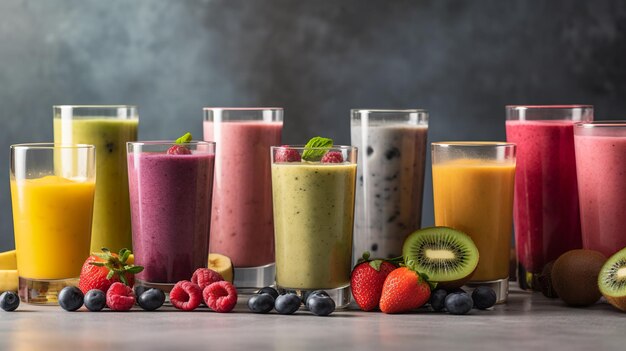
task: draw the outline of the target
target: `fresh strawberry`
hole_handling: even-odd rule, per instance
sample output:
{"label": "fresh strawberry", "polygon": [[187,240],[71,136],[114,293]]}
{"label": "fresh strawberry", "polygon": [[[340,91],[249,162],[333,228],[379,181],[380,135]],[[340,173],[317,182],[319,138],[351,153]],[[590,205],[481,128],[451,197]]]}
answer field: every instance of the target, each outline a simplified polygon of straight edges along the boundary
{"label": "fresh strawberry", "polygon": [[170,301],[175,308],[185,311],[190,311],[196,309],[201,303],[203,298],[202,291],[199,286],[189,281],[184,280],[177,282],[170,292]]}
{"label": "fresh strawberry", "polygon": [[210,269],[206,268],[198,268],[193,274],[191,281],[192,283],[196,284],[203,290],[208,286],[215,282],[224,280],[222,276],[218,273]]}
{"label": "fresh strawberry", "polygon": [[290,149],[288,145],[283,145],[275,151],[274,157],[274,161],[277,162],[299,162],[301,161],[301,157],[297,150],[291,148]]}
{"label": "fresh strawberry", "polygon": [[384,283],[380,303],[380,308],[383,313],[400,313],[415,309],[422,306],[429,301],[431,288],[428,282],[416,272],[406,267],[400,267],[389,273]]}
{"label": "fresh strawberry", "polygon": [[371,311],[378,307],[384,283],[386,278],[390,272],[396,269],[395,265],[387,261],[377,259],[370,261],[367,260],[356,265],[351,274],[351,290],[355,301],[363,311]]}
{"label": "fresh strawberry", "polygon": [[206,305],[213,310],[221,313],[230,312],[236,305],[238,296],[236,288],[228,281],[218,281],[206,286],[203,292],[203,298]]}
{"label": "fresh strawberry", "polygon": [[342,163],[344,160],[342,155],[341,152],[333,151],[332,151],[325,154],[324,155],[321,160],[321,163]]}
{"label": "fresh strawberry", "polygon": [[180,145],[172,145],[166,152],[167,154],[172,155],[180,155],[191,154],[191,153],[190,149],[184,146]]}
{"label": "fresh strawberry", "polygon": [[121,282],[131,287],[134,285],[134,274],[141,272],[144,268],[140,266],[136,266],[126,263],[132,251],[125,249],[120,250],[119,254],[111,253],[108,249],[103,248],[101,253],[94,253],[86,259],[81,270],[79,283],[78,287],[85,295],[89,290],[96,289],[106,292],[114,282]]}
{"label": "fresh strawberry", "polygon": [[135,303],[136,300],[132,289],[129,287],[119,282],[114,282],[106,292],[106,301],[107,305],[111,310],[118,311],[126,311],[130,310]]}

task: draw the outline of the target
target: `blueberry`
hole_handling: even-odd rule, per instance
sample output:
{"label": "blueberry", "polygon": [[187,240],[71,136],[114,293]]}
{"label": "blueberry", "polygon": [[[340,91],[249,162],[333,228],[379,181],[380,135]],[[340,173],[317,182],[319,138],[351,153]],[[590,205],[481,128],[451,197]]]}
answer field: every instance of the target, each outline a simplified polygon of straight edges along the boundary
{"label": "blueberry", "polygon": [[104,292],[98,289],[92,289],[87,292],[84,297],[84,302],[85,306],[89,311],[96,312],[102,310],[106,305],[106,297]]}
{"label": "blueberry", "polygon": [[20,303],[20,299],[16,293],[11,291],[3,292],[0,296],[0,308],[1,308],[5,311],[14,311],[18,307]]}
{"label": "blueberry", "polygon": [[141,296],[144,292],[150,289],[152,288],[150,288],[145,286],[139,285],[135,285],[133,289],[134,291],[135,296],[137,297]]}
{"label": "blueberry", "polygon": [[316,290],[314,291],[309,293],[305,293],[303,297],[304,302],[306,307],[309,308],[309,299],[314,296],[321,296],[330,297],[326,291],[322,290]]}
{"label": "blueberry", "polygon": [[248,307],[252,312],[257,313],[267,313],[274,308],[274,299],[272,295],[265,293],[260,294],[256,294],[251,296],[248,301]]}
{"label": "blueberry", "polygon": [[271,295],[274,299],[278,298],[279,294],[276,289],[275,289],[271,287],[264,287],[257,292],[257,294],[267,294]]}
{"label": "blueberry", "polygon": [[443,289],[437,289],[432,292],[430,299],[430,304],[433,310],[435,311],[439,311],[443,310],[445,306],[444,305],[446,296],[448,295],[447,291]]}
{"label": "blueberry", "polygon": [[471,296],[475,307],[479,309],[486,309],[491,307],[495,305],[496,301],[496,293],[492,288],[484,286],[479,286],[473,291]]}
{"label": "blueberry", "polygon": [[319,316],[326,316],[332,313],[335,309],[335,303],[333,299],[328,296],[318,295],[312,295],[307,299],[308,305],[308,309],[313,313]]}
{"label": "blueberry", "polygon": [[452,314],[459,315],[467,314],[471,309],[473,305],[473,301],[469,295],[465,293],[450,293],[445,299],[444,305],[448,312]]}
{"label": "blueberry", "polygon": [[140,307],[147,311],[152,311],[157,309],[161,307],[165,300],[165,295],[163,291],[159,289],[154,288],[150,288],[144,292],[138,297],[137,301]]}
{"label": "blueberry", "polygon": [[275,308],[278,313],[283,314],[292,314],[296,312],[300,308],[301,304],[301,300],[299,296],[295,294],[289,293],[291,294],[286,294],[278,296],[278,297],[275,301]]}
{"label": "blueberry", "polygon": [[84,297],[83,293],[79,288],[72,286],[67,286],[60,291],[58,295],[58,302],[61,307],[67,311],[74,311],[78,309],[83,305]]}

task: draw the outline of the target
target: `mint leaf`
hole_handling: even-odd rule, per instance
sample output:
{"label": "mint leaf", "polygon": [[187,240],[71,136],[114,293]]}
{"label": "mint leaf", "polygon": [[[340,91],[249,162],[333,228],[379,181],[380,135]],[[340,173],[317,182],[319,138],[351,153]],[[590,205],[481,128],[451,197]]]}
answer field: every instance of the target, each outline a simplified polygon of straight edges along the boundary
{"label": "mint leaf", "polygon": [[[302,159],[308,161],[320,161],[324,155],[333,145],[333,141],[332,139],[320,137],[319,136],[311,139],[309,141],[305,146],[305,149],[302,155]],[[311,150],[307,148],[322,148],[320,149]]]}
{"label": "mint leaf", "polygon": [[187,133],[180,137],[181,138],[176,139],[176,144],[181,144],[188,143],[192,140],[192,136],[191,133],[187,132]]}

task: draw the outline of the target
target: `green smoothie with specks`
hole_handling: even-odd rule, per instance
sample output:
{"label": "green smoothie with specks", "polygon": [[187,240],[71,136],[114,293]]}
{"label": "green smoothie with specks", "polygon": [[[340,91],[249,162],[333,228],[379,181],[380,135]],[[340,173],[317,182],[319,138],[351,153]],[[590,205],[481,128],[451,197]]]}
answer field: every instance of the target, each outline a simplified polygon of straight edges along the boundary
{"label": "green smoothie with specks", "polygon": [[126,141],[137,141],[138,118],[124,119],[113,117],[91,117],[86,118],[76,117],[68,119],[54,117],[54,137],[55,143],[66,143],[75,144],[80,143],[96,145],[96,187],[93,218],[91,246],[91,251],[99,251],[103,246],[114,252],[118,252],[122,248],[132,249],[132,245],[127,164]]}
{"label": "green smoothie with specks", "polygon": [[275,162],[272,166],[273,207],[275,231],[276,281],[281,288],[301,290],[324,289],[332,289],[348,286],[350,281],[356,172],[356,164],[351,162],[332,163],[310,162]]}

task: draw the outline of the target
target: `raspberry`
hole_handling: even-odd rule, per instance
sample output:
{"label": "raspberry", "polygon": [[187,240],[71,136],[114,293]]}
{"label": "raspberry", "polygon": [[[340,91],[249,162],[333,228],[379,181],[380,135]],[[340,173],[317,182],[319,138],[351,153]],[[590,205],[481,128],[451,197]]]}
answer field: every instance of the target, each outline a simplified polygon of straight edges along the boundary
{"label": "raspberry", "polygon": [[341,152],[333,151],[327,153],[322,157],[321,162],[324,163],[341,163],[344,161]]}
{"label": "raspberry", "polygon": [[275,151],[274,157],[274,161],[277,162],[299,162],[301,161],[301,157],[297,150],[290,148],[286,145],[283,145],[283,146]]}
{"label": "raspberry", "polygon": [[202,301],[202,291],[199,286],[189,281],[183,280],[185,281],[180,281],[174,286],[170,292],[170,301],[172,305],[178,309],[185,311],[190,311],[195,309],[199,306]]}
{"label": "raspberry", "polygon": [[231,311],[236,305],[238,296],[236,288],[228,281],[218,281],[207,286],[203,291],[203,295],[204,301],[208,307],[217,312],[223,313]]}
{"label": "raspberry", "polygon": [[172,155],[178,155],[191,154],[191,152],[187,147],[179,145],[174,145],[168,149],[166,153]]}
{"label": "raspberry", "polygon": [[131,288],[120,282],[116,282],[111,285],[106,294],[106,301],[107,305],[111,310],[118,311],[126,311],[130,310],[135,303],[135,297]]}
{"label": "raspberry", "polygon": [[192,279],[191,277],[191,282],[199,286],[202,290],[209,285],[215,282],[224,280],[222,276],[218,273],[210,269],[204,268],[198,268],[193,274]]}

